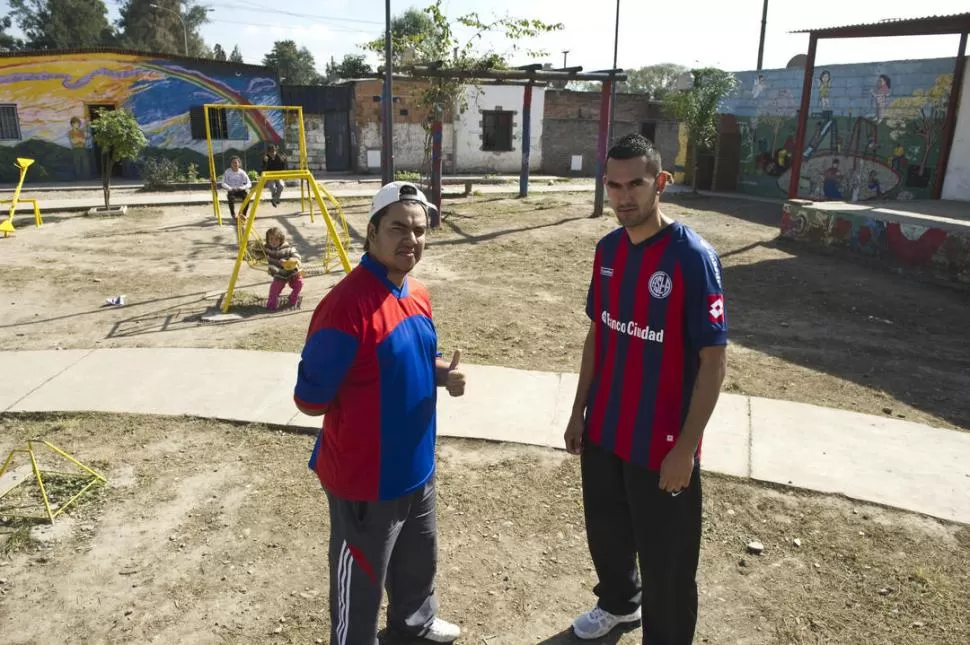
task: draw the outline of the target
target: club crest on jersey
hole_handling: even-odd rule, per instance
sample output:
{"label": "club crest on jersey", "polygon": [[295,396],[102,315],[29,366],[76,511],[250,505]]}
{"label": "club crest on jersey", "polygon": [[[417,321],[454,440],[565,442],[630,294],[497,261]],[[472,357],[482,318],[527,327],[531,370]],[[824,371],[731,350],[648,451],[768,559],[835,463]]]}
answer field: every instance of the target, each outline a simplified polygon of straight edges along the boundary
{"label": "club crest on jersey", "polygon": [[651,296],[657,299],[663,299],[667,298],[672,290],[672,279],[665,271],[657,271],[651,275],[648,283]]}

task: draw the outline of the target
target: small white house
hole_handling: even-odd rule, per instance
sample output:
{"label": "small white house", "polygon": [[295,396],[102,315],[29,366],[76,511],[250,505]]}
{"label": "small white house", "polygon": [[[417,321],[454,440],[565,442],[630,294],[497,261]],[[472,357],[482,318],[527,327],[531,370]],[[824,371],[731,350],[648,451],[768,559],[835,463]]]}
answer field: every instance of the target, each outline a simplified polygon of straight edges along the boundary
{"label": "small white house", "polygon": [[[513,173],[521,171],[522,158],[524,85],[479,84],[466,86],[467,109],[455,119],[451,141],[455,172]],[[531,112],[530,170],[540,170],[542,159],[542,147],[541,143],[544,108],[544,86],[533,86]]]}

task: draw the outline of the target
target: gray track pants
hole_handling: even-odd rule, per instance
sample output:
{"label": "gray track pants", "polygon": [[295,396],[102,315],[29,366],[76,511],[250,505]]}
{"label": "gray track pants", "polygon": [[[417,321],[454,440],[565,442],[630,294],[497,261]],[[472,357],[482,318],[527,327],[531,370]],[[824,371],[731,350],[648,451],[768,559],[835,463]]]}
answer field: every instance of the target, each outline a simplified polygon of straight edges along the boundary
{"label": "gray track pants", "polygon": [[394,500],[371,502],[354,502],[327,495],[330,509],[331,531],[329,551],[330,579],[331,645],[377,645],[377,629],[383,589],[388,593],[387,626],[393,629],[420,636],[432,622],[439,608],[434,587],[437,559],[436,497],[433,478],[423,486],[406,496]]}

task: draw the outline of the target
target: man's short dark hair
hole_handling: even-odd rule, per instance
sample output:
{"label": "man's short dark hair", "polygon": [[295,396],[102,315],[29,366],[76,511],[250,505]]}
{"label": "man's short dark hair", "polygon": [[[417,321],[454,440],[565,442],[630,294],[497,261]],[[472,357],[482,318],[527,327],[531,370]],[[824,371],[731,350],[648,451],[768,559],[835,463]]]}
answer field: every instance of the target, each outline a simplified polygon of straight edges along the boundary
{"label": "man's short dark hair", "polygon": [[610,159],[625,160],[644,157],[648,167],[656,177],[662,172],[662,161],[660,153],[654,146],[652,142],[642,135],[633,133],[624,136],[614,143],[607,155],[607,161]]}

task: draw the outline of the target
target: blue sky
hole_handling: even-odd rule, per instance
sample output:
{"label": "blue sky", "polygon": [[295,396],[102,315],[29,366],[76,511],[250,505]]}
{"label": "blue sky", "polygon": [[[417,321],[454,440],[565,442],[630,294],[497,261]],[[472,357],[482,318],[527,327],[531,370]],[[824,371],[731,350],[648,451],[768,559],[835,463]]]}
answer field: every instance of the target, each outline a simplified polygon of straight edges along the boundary
{"label": "blue sky", "polygon": [[[629,68],[669,61],[689,66],[710,65],[733,71],[753,70],[756,66],[762,0],[677,0],[673,2],[645,2],[641,0],[621,0],[618,66]],[[359,43],[383,35],[384,0],[272,0],[203,0],[201,4],[211,7],[210,22],[202,30],[208,43],[221,43],[228,52],[237,43],[247,63],[258,63],[276,40],[291,39],[313,52],[321,71],[331,56],[339,60],[345,53],[359,53]],[[534,44],[550,54],[542,61],[562,65],[562,50],[569,50],[566,62],[592,70],[611,67],[616,3],[559,0],[449,0],[442,4],[451,18],[476,10],[484,18],[505,14],[564,23],[564,31],[545,36]],[[770,0],[764,67],[784,67],[792,56],[807,51],[807,36],[786,33],[795,29],[873,22],[886,18],[902,18],[955,13],[968,10],[968,0],[883,0],[867,3],[851,0]],[[821,41],[817,64],[828,64],[955,56],[959,39],[955,36],[884,39]],[[392,12],[397,14],[412,6],[423,7],[427,2],[392,0]],[[507,53],[510,44],[495,38],[483,46]],[[110,16],[116,19],[119,0],[107,0]],[[518,64],[529,62],[523,55],[512,60]]]}

